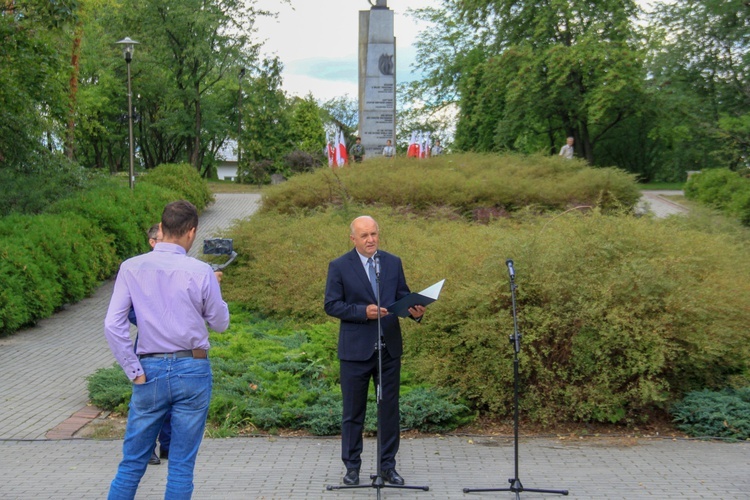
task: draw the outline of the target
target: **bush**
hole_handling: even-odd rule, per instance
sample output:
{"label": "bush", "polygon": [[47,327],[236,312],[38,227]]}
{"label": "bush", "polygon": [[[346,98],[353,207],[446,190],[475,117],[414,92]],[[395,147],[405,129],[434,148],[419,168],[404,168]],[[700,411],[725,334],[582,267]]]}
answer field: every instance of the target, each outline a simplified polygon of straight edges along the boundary
{"label": "bush", "polygon": [[[45,215],[11,215],[0,220],[0,281],[4,285],[0,293],[0,334],[7,334],[50,315],[60,306],[77,301],[89,294],[99,281],[113,275],[121,260],[149,250],[145,234],[148,228],[160,220],[162,209],[168,203],[185,197],[205,207],[208,189],[205,181],[198,179],[200,186],[191,180],[192,173],[185,173],[183,166],[158,167],[143,178],[154,182],[140,182],[134,191],[129,189],[119,180],[110,178],[98,179],[89,190],[68,193],[67,197],[47,206]],[[182,175],[181,192],[173,191],[159,185],[169,185],[178,173]]]}
{"label": "bush", "polygon": [[206,208],[210,203],[214,201],[214,197],[210,190],[206,181],[200,177],[199,172],[189,164],[184,163],[180,164],[163,164],[150,171],[147,175],[141,177],[139,184],[149,184],[161,187],[180,194],[180,196],[172,200],[183,199],[189,201],[195,205],[199,212]]}
{"label": "bush", "polygon": [[270,176],[274,169],[274,162],[271,160],[260,160],[254,161],[243,162],[243,165],[238,170],[237,182],[241,184],[253,184],[262,185],[270,182]]}
{"label": "bush", "polygon": [[[274,432],[281,428],[305,430],[315,435],[332,435],[340,432],[341,418],[341,401],[336,354],[336,324],[331,323],[300,329],[284,323],[262,320],[233,308],[231,326],[225,333],[211,333],[211,355],[214,383],[208,418],[210,434],[214,436],[230,436],[241,432],[250,433],[260,430]],[[454,395],[421,387],[413,387],[404,386],[402,426],[424,430],[444,430],[471,419],[472,415],[464,405],[456,403]],[[131,394],[120,385],[124,376],[119,365],[109,369],[100,370],[90,377],[89,389],[92,402],[102,408],[123,410]],[[374,432],[376,411],[373,397],[368,410],[367,430]]]}
{"label": "bush", "polygon": [[330,321],[322,309],[327,263],[350,249],[348,225],[353,218],[367,212],[380,222],[382,248],[402,256],[409,286],[418,291],[442,278],[447,278],[440,300],[428,308],[426,319],[420,326],[405,322],[406,366],[423,381],[456,391],[476,408],[506,415],[512,406],[512,352],[507,340],[513,329],[505,258],[514,258],[518,275],[518,302],[522,340],[523,412],[536,421],[574,420],[612,422],[639,421],[652,408],[661,407],[690,390],[725,386],[729,379],[748,380],[749,357],[750,263],[746,256],[747,233],[704,233],[690,218],[663,221],[627,216],[580,215],[573,211],[562,216],[532,217],[523,214],[481,225],[433,211],[429,219],[385,207],[351,205],[306,216],[262,213],[238,224],[232,231],[239,264],[226,270],[222,287],[225,297],[268,316],[311,322]]}
{"label": "bush", "polygon": [[737,218],[746,226],[750,226],[750,178],[745,177],[736,172],[724,168],[706,170],[691,177],[685,187],[685,195],[688,199],[692,199],[710,207],[717,209],[733,217]]}
{"label": "bush", "polygon": [[85,169],[78,165],[68,161],[63,155],[54,155],[44,152],[35,156],[33,164],[24,169],[0,168],[0,217],[12,213],[34,214],[43,212],[49,204],[64,198],[75,192],[82,190],[88,185],[88,175]]}
{"label": "bush", "polygon": [[750,439],[750,388],[736,389],[731,388],[716,392],[706,390],[692,392],[688,394],[680,401],[672,406],[671,411],[674,421],[679,429],[694,437],[725,438],[732,441]]}
{"label": "bush", "polygon": [[296,150],[287,154],[283,159],[285,166],[289,169],[292,174],[311,172],[323,164],[323,159],[322,154],[315,155],[305,151]]}
{"label": "bush", "polygon": [[408,207],[410,211],[428,212],[439,206],[446,206],[458,214],[471,217],[477,210],[493,209],[498,213],[515,212],[531,206],[536,211],[558,211],[581,206],[611,211],[633,208],[641,196],[633,176],[620,170],[608,168],[595,169],[578,162],[563,161],[555,157],[506,155],[463,154],[440,156],[425,160],[409,158],[385,159],[379,158],[342,169],[320,169],[313,173],[295,176],[287,182],[268,191],[264,198],[263,211],[289,214],[331,206],[340,207],[351,203],[367,205],[375,204],[396,207]]}
{"label": "bush", "polygon": [[127,377],[119,365],[115,364],[110,368],[101,368],[88,377],[88,389],[91,401],[97,407],[120,413],[127,413],[128,406],[132,393],[132,383]]}

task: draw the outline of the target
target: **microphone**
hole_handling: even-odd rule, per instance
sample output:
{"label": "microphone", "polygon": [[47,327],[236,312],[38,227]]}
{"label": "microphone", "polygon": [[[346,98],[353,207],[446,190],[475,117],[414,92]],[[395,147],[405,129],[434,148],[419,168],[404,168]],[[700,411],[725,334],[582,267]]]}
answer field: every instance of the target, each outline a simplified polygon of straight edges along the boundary
{"label": "microphone", "polygon": [[380,273],[380,257],[378,253],[376,252],[373,256],[375,274],[379,279]]}
{"label": "microphone", "polygon": [[506,260],[506,265],[507,265],[510,277],[510,278],[514,278],[515,277],[515,273],[513,265],[513,260],[509,259]]}

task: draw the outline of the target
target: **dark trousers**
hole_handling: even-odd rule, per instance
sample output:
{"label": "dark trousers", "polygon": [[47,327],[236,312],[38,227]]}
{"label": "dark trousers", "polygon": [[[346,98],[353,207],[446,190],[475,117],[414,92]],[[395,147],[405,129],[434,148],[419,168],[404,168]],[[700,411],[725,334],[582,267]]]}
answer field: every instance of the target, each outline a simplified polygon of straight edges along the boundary
{"label": "dark trousers", "polygon": [[[378,357],[376,351],[371,358],[365,361],[340,361],[340,373],[343,404],[342,433],[342,460],[347,469],[361,469],[361,454],[363,447],[363,432],[366,413],[368,388],[371,379],[376,383],[378,375]],[[382,441],[380,469],[385,470],[396,467],[395,457],[399,449],[400,435],[399,395],[401,358],[394,358],[389,355],[388,350],[384,349],[382,355],[382,381],[381,419]]]}

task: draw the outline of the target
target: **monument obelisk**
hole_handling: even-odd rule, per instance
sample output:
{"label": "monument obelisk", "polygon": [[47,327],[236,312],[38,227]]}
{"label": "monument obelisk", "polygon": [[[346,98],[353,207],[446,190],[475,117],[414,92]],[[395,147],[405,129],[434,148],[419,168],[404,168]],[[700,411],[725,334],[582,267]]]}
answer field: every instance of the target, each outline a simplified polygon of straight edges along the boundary
{"label": "monument obelisk", "polygon": [[387,0],[368,0],[371,6],[370,10],[360,11],[359,22],[359,131],[365,151],[365,159],[381,156],[383,148],[389,139],[396,145],[396,41],[394,35],[394,12],[387,7]]}

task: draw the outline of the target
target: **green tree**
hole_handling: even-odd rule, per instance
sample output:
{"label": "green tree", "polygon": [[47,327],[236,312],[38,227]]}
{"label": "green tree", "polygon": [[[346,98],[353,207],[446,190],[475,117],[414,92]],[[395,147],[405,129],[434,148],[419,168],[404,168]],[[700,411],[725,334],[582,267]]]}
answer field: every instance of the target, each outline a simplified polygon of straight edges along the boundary
{"label": "green tree", "polygon": [[66,107],[65,72],[67,62],[57,49],[65,35],[65,26],[75,21],[76,0],[63,0],[52,2],[41,0],[19,0],[0,3],[0,168],[25,169],[33,168],[34,158],[43,152],[45,148],[53,150],[57,149]]}
{"label": "green tree", "polygon": [[576,152],[590,163],[596,163],[595,150],[597,143],[616,132],[625,121],[638,115],[643,99],[643,64],[632,22],[637,11],[635,2],[614,0],[558,2],[553,0],[512,2],[508,0],[465,0],[454,2],[455,16],[477,32],[488,58],[458,82],[461,99],[456,141],[459,148],[484,151],[509,149],[527,152],[547,151],[555,153],[567,135],[576,139]]}
{"label": "green tree", "polygon": [[252,70],[246,95],[243,99],[242,120],[242,135],[241,140],[243,160],[254,161],[269,160],[275,162],[279,161],[291,148],[291,139],[289,135],[290,122],[289,109],[286,95],[281,88],[282,80],[281,74],[283,66],[278,58],[262,60],[259,67]]}
{"label": "green tree", "polygon": [[652,135],[663,142],[672,154],[670,159],[675,169],[688,170],[725,166],[734,169],[745,166],[750,149],[750,42],[750,10],[744,0],[678,0],[660,4],[654,13],[652,25],[648,33],[651,42],[648,63],[652,93],[659,97],[661,120]]}
{"label": "green tree", "polygon": [[321,110],[311,94],[303,99],[296,99],[291,111],[290,132],[293,147],[304,152],[319,154],[323,149],[325,145],[325,133],[321,116]]}

